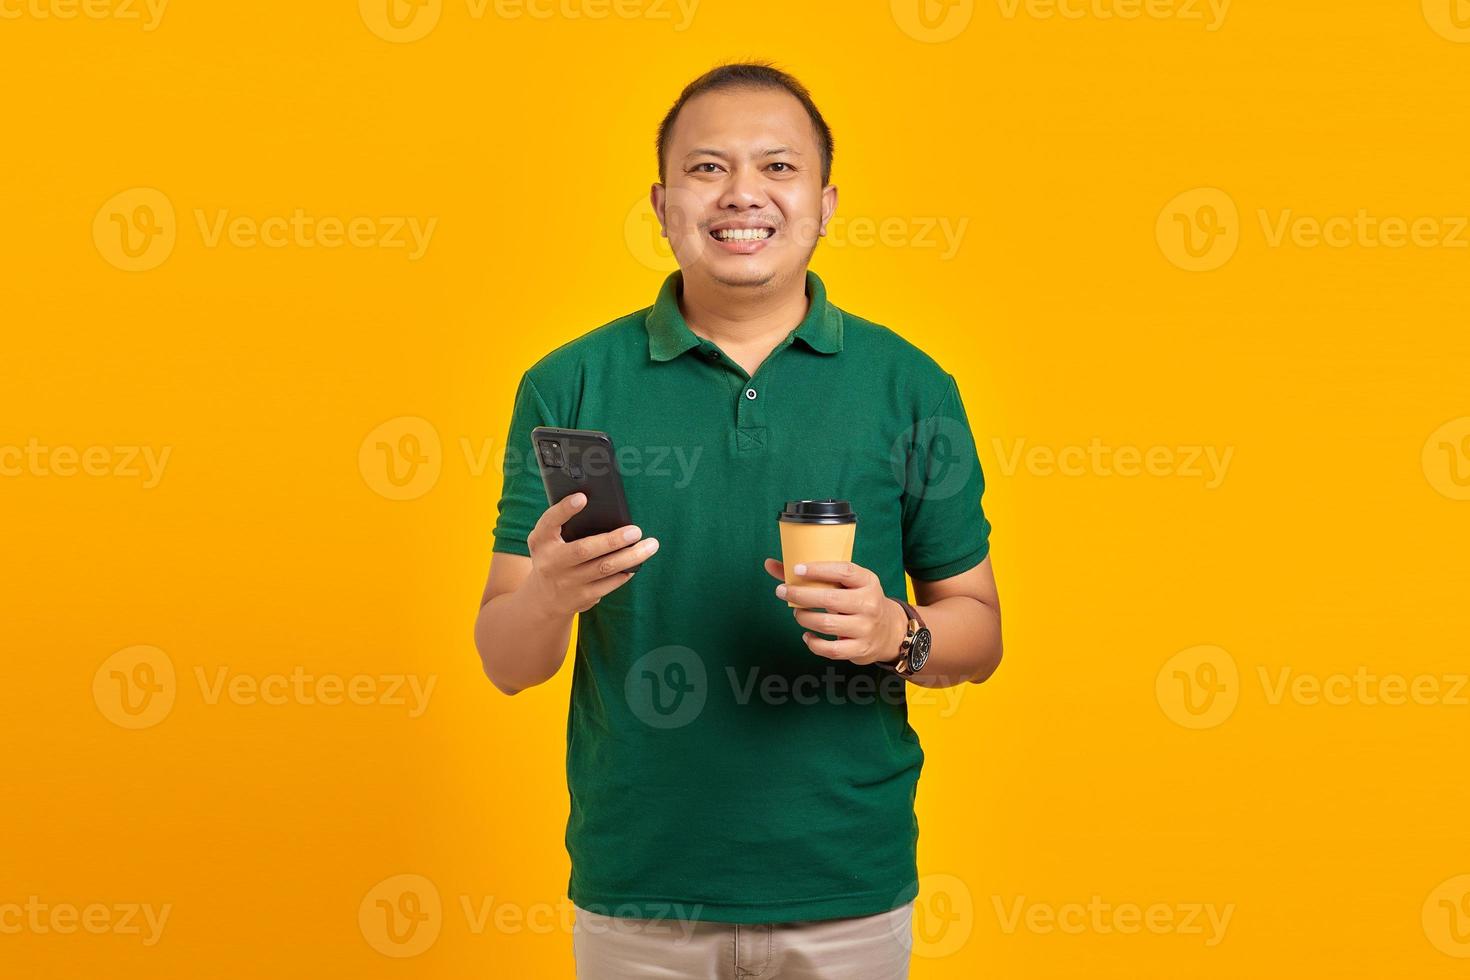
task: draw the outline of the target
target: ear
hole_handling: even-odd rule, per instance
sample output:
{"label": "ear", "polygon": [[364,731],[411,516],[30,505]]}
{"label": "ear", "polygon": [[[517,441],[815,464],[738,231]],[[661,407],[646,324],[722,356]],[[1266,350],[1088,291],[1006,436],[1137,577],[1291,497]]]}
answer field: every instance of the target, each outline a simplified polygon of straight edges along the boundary
{"label": "ear", "polygon": [[659,223],[662,237],[668,238],[665,217],[666,188],[663,184],[655,182],[651,187],[650,198],[651,207]]}
{"label": "ear", "polygon": [[822,192],[822,211],[821,224],[819,230],[819,236],[825,236],[828,224],[837,207],[838,191],[837,186],[829,184]]}

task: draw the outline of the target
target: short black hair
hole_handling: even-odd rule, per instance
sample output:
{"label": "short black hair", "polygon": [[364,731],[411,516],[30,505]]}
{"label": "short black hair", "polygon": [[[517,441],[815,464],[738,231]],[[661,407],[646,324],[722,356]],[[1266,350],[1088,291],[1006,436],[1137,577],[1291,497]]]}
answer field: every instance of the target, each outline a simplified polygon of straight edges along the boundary
{"label": "short black hair", "polygon": [[662,120],[657,135],[658,172],[661,184],[665,179],[665,155],[673,126],[682,108],[695,96],[708,92],[738,88],[783,89],[799,101],[809,116],[815,131],[820,154],[822,187],[827,186],[830,180],[834,147],[832,133],[805,86],[793,76],[767,62],[742,62],[717,66],[688,84]]}

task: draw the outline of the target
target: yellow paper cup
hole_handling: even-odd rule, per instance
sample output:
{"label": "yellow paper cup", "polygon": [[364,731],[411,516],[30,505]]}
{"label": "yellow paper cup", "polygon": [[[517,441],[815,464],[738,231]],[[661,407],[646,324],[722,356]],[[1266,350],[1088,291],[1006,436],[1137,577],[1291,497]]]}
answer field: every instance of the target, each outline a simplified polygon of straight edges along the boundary
{"label": "yellow paper cup", "polygon": [[[827,585],[832,583],[795,575],[793,570],[796,565],[816,562],[851,561],[855,538],[856,518],[848,501],[830,499],[788,501],[778,516],[785,580],[788,586]],[[788,600],[788,606],[794,608],[798,605]]]}

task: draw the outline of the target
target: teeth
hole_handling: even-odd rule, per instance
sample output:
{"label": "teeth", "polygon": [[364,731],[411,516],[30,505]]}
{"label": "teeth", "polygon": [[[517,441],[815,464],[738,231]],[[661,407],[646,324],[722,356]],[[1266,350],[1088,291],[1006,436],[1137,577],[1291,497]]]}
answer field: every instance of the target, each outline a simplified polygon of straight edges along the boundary
{"label": "teeth", "polygon": [[762,228],[758,229],[724,229],[718,230],[713,233],[715,237],[721,240],[763,240],[769,237],[773,233],[771,229]]}

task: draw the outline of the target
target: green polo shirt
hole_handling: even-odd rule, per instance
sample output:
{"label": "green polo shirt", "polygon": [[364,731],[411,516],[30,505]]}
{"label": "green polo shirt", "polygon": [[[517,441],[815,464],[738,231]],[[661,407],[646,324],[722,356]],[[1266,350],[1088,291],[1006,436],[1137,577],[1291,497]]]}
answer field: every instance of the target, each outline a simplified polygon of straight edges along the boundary
{"label": "green polo shirt", "polygon": [[807,271],[808,313],[750,376],[715,345],[693,334],[678,309],[681,272],[670,274],[653,306],[614,320],[550,352],[524,374],[516,392],[493,549],[528,556],[527,536],[548,505],[531,448],[531,429],[539,425],[605,430],[614,442],[632,519],[661,546],[632,579],[579,616],[567,732],[569,897],[576,905],[608,915],[760,923],[871,915],[911,902],[917,893],[915,793],[924,755],[907,717],[906,682],[885,670],[815,656],[762,561],[781,554],[776,516],[786,501],[803,498],[847,498],[858,516],[853,561],[877,573],[888,596],[906,596],[905,574],[931,581],[960,574],[985,560],[990,526],[980,506],[984,478],[954,378],[896,332],[836,308],[817,274]]}

